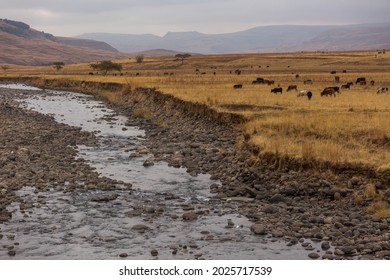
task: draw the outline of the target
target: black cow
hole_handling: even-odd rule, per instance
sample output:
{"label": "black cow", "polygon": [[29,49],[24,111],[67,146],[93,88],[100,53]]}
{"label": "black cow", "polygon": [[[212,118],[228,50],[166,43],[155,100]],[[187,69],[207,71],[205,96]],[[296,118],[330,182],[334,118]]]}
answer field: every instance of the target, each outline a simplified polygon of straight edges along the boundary
{"label": "black cow", "polygon": [[283,89],[281,87],[277,87],[272,89],[271,88],[271,93],[276,93],[274,94],[281,93],[282,94]]}
{"label": "black cow", "polygon": [[257,78],[256,80],[252,81],[252,84],[262,84],[266,81],[265,80],[264,78]]}
{"label": "black cow", "polygon": [[361,77],[357,78],[357,79],[355,83],[356,84],[362,84],[364,82],[365,83],[366,82],[366,78],[364,77]]}
{"label": "black cow", "polygon": [[235,89],[241,89],[243,87],[242,84],[236,84],[232,87]]}

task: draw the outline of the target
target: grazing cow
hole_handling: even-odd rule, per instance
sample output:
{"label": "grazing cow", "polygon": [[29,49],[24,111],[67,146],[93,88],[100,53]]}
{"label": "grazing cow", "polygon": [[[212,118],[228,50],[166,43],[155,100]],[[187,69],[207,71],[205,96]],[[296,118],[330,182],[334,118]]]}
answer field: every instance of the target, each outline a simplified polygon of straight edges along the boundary
{"label": "grazing cow", "polygon": [[241,70],[237,69],[236,68],[235,73],[236,75],[240,75],[241,74]]}
{"label": "grazing cow", "polygon": [[297,79],[300,77],[299,74],[296,74],[295,77]]}
{"label": "grazing cow", "polygon": [[340,77],[338,76],[333,77],[335,78],[335,82],[338,82],[336,83],[340,82]]}
{"label": "grazing cow", "polygon": [[329,88],[333,88],[335,92],[340,93],[340,87],[336,86],[332,87],[327,87]]}
{"label": "grazing cow", "polygon": [[381,87],[383,88],[380,88],[377,90],[377,94],[386,93],[388,93],[388,87]]}
{"label": "grazing cow", "polygon": [[274,84],[274,80],[264,80],[264,84],[265,83],[268,85],[273,85]]}
{"label": "grazing cow", "polygon": [[334,71],[331,71],[330,74],[336,74],[338,72]]}
{"label": "grazing cow", "polygon": [[271,88],[271,93],[276,93],[274,94],[281,93],[282,94],[283,89],[281,87],[277,87],[272,89]]}
{"label": "grazing cow", "polygon": [[241,84],[236,84],[232,87],[235,89],[240,89],[244,86]]}
{"label": "grazing cow", "polygon": [[347,70],[344,70],[341,72],[346,73],[347,73]]}
{"label": "grazing cow", "polygon": [[312,96],[313,95],[311,91],[306,90],[302,90],[298,93],[297,97],[307,96],[308,99],[311,100]]}
{"label": "grazing cow", "polygon": [[94,75],[94,73],[93,72],[89,72],[89,75]]}
{"label": "grazing cow", "polygon": [[291,90],[293,90],[297,91],[297,85],[289,85],[287,89],[287,92]]}
{"label": "grazing cow", "polygon": [[362,82],[366,82],[366,78],[364,77],[361,77],[357,78],[357,79],[355,83],[356,84],[361,84]]}
{"label": "grazing cow", "polygon": [[335,90],[333,87],[329,87],[325,88],[321,93],[321,96],[330,96],[334,95],[332,96],[336,97]]}
{"label": "grazing cow", "polygon": [[255,79],[257,80],[252,81],[252,84],[263,84],[265,80],[264,79],[264,78],[259,77],[257,78]]}
{"label": "grazing cow", "polygon": [[375,85],[375,81],[373,80],[371,80],[370,83],[371,86],[374,86]]}
{"label": "grazing cow", "polygon": [[344,84],[340,87],[343,89],[350,89],[350,85],[348,84]]}
{"label": "grazing cow", "polygon": [[304,84],[313,84],[313,81],[309,79],[307,80],[306,81],[305,79]]}

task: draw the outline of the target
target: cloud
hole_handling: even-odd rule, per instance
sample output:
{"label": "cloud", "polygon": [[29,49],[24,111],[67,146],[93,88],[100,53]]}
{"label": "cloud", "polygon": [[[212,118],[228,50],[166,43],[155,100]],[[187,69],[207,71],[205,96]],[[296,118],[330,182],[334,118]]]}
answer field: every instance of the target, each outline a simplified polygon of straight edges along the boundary
{"label": "cloud", "polygon": [[168,31],[190,31],[194,30],[206,33],[216,33],[237,31],[261,25],[282,24],[340,24],[378,22],[387,22],[390,9],[390,0],[370,0],[369,5],[366,0],[295,0],[274,0],[270,1],[250,0],[76,0],[59,1],[47,0],[39,0],[35,1],[27,0],[0,0],[0,18],[6,18],[23,21],[37,29],[41,29],[56,35],[76,35],[87,32],[136,33],[152,33],[162,35]]}

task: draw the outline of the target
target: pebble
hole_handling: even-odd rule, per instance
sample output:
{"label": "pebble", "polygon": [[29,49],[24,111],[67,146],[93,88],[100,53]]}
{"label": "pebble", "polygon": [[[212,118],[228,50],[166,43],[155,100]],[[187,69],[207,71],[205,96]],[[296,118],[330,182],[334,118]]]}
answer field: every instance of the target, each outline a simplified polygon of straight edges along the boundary
{"label": "pebble", "polygon": [[152,249],[150,252],[152,256],[157,256],[158,255],[158,251],[156,249]]}

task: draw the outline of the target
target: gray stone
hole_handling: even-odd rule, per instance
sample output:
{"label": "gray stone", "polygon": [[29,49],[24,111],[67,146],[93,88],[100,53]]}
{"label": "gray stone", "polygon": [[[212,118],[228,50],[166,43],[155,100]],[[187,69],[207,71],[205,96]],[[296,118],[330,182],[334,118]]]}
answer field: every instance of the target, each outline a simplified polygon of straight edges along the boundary
{"label": "gray stone", "polygon": [[196,212],[190,211],[189,212],[185,212],[182,216],[182,219],[186,221],[188,221],[197,220],[198,218],[198,214],[194,213]]}
{"label": "gray stone", "polygon": [[284,196],[280,194],[276,194],[272,196],[269,200],[270,203],[277,203],[284,202],[285,200]]}
{"label": "gray stone", "polygon": [[314,252],[310,253],[309,256],[308,254],[309,258],[313,259],[317,259],[320,258],[320,255]]}
{"label": "gray stone", "polygon": [[267,234],[267,230],[266,229],[263,225],[259,224],[253,224],[250,229],[251,231],[252,232],[257,235],[263,235]]}

